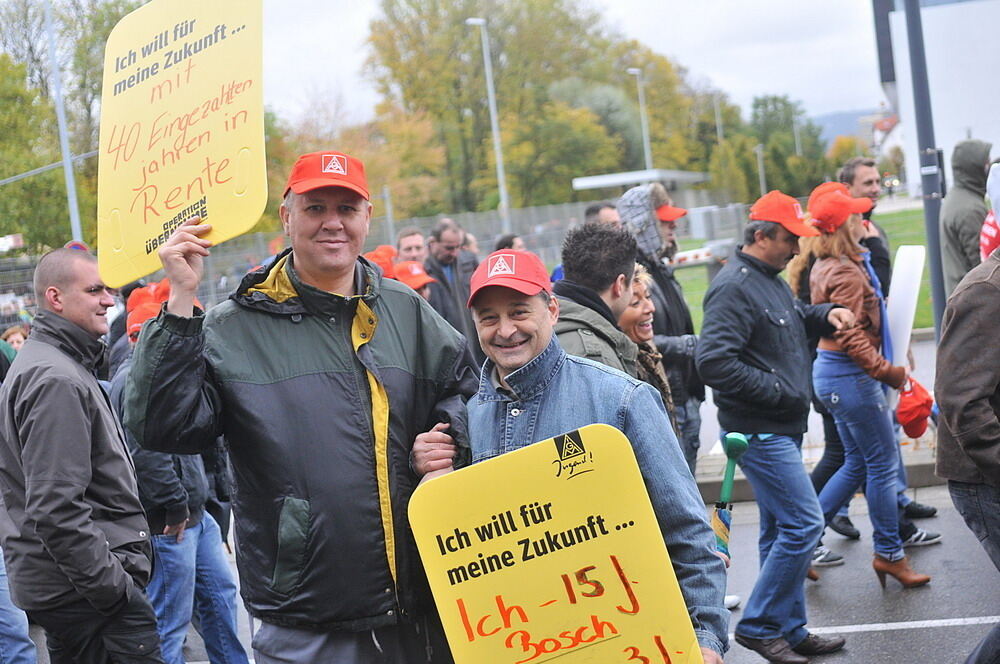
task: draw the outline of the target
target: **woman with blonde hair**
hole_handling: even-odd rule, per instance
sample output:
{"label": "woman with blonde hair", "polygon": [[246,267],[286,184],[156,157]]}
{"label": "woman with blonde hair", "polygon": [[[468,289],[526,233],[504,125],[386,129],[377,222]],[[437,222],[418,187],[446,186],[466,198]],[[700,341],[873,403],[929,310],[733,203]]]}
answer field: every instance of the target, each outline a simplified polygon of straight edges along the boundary
{"label": "woman with blonde hair", "polygon": [[873,567],[883,588],[886,575],[894,576],[906,589],[930,582],[929,576],[916,573],[908,564],[899,532],[900,517],[896,494],[897,442],[883,386],[901,388],[908,379],[908,368],[892,364],[885,319],[885,308],[880,285],[860,241],[865,232],[861,215],[873,206],[868,198],[852,198],[845,186],[839,183],[827,183],[816,188],[810,197],[809,210],[815,224],[822,234],[814,239],[809,249],[816,259],[810,274],[810,291],[813,304],[834,302],[851,309],[856,317],[856,325],[820,339],[817,358],[812,369],[815,394],[834,417],[845,451],[845,463],[828,481],[818,496],[828,523],[864,479],[873,531],[874,558]]}
{"label": "woman with blonde hair", "polygon": [[21,347],[27,339],[27,333],[24,327],[20,325],[15,325],[10,327],[9,327],[0,335],[0,339],[8,343],[15,351],[19,351]]}
{"label": "woman with blonde hair", "polygon": [[659,391],[671,420],[671,425],[676,429],[674,414],[675,409],[668,380],[662,364],[662,357],[653,344],[653,316],[655,309],[649,290],[652,278],[644,266],[636,263],[633,279],[633,295],[628,305],[618,320],[618,327],[638,346],[637,369],[639,379],[651,385]]}

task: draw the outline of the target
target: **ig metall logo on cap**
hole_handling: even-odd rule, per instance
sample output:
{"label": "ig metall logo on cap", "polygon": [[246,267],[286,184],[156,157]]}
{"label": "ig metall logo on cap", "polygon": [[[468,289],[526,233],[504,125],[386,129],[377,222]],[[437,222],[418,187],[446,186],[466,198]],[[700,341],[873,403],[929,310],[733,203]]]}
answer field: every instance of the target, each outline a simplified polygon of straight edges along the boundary
{"label": "ig metall logo on cap", "polygon": [[496,256],[490,257],[488,269],[488,278],[500,275],[511,275],[515,274],[515,262],[516,256],[508,254],[501,254]]}
{"label": "ig metall logo on cap", "polygon": [[343,175],[347,175],[347,160],[345,156],[339,155],[322,155],[322,172]]}

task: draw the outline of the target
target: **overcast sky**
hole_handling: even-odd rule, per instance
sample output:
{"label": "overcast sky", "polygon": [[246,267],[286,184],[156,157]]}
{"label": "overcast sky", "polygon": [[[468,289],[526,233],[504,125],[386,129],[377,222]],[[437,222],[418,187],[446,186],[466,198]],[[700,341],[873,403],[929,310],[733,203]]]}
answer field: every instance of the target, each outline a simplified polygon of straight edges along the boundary
{"label": "overcast sky", "polygon": [[[602,9],[609,25],[687,67],[692,77],[706,81],[727,93],[747,113],[754,95],[784,94],[801,101],[810,116],[839,111],[876,108],[884,99],[879,83],[871,2],[867,0],[755,0],[588,0],[591,5]],[[360,72],[369,50],[365,41],[370,20],[377,14],[376,0],[265,0],[265,102],[282,116],[293,120],[310,101],[328,96],[338,101],[350,122],[371,118],[377,94]]]}

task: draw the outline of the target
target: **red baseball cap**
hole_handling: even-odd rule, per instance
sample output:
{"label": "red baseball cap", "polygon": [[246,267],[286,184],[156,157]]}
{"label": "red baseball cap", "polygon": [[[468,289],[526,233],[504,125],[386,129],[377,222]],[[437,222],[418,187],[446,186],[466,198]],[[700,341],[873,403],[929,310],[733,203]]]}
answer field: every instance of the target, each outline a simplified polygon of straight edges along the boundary
{"label": "red baseball cap", "polygon": [[389,245],[379,245],[373,250],[362,255],[368,260],[378,265],[382,269],[384,277],[395,279],[397,278],[394,268],[394,260],[397,254],[396,249]]}
{"label": "red baseball cap", "polygon": [[915,439],[920,437],[926,431],[928,419],[932,411],[934,401],[928,391],[915,379],[910,377],[909,384],[900,390],[897,412],[897,419],[908,436]]}
{"label": "red baseball cap", "polygon": [[819,230],[809,223],[803,212],[800,204],[796,199],[777,190],[772,190],[757,200],[750,209],[749,220],[777,222],[791,233],[800,237],[820,236]]}
{"label": "red baseball cap", "polygon": [[491,286],[501,286],[512,289],[529,296],[533,296],[543,291],[551,293],[551,283],[547,270],[539,257],[531,252],[506,249],[493,252],[485,260],[481,262],[471,277],[469,298],[467,304],[470,308],[477,293],[484,288]]}
{"label": "red baseball cap", "polygon": [[838,182],[828,182],[820,185],[813,190],[808,201],[808,209],[814,225],[824,233],[834,233],[853,214],[861,214],[872,209],[873,203],[868,197],[856,198],[851,196],[846,185]]}
{"label": "red baseball cap", "polygon": [[159,315],[162,306],[160,302],[151,301],[147,300],[142,302],[127,314],[127,333],[129,337],[139,332],[146,321]]}
{"label": "red baseball cap", "polygon": [[428,284],[437,282],[437,280],[429,276],[421,263],[417,261],[401,261],[395,265],[396,279],[408,286],[414,290],[418,290]]}
{"label": "red baseball cap", "polygon": [[321,151],[302,155],[298,158],[291,171],[284,195],[290,190],[298,194],[324,187],[343,187],[351,190],[369,200],[369,191],[363,164],[360,160],[340,152],[332,151]]}
{"label": "red baseball cap", "polygon": [[674,221],[684,216],[688,213],[687,209],[676,207],[669,205],[664,205],[657,208],[656,211],[657,218],[662,222],[669,222]]}

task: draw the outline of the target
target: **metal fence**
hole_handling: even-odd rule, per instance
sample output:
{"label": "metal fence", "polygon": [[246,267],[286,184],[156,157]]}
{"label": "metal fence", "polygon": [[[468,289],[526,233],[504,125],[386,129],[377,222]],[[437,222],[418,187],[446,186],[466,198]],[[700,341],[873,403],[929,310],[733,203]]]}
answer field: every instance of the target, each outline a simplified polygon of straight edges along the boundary
{"label": "metal fence", "polygon": [[[198,297],[207,308],[225,299],[236,287],[245,273],[262,262],[271,254],[270,245],[277,233],[257,233],[240,236],[214,247],[211,255],[205,262],[205,273]],[[518,209],[511,212],[513,230],[523,238],[529,250],[534,251],[551,267],[560,262],[561,246],[566,232],[583,222],[584,211],[593,201]],[[720,207],[713,205],[693,205],[707,198],[708,192],[688,191],[675,194],[675,204],[688,207],[689,213],[677,228],[680,239],[692,238],[711,240],[736,238],[747,214],[747,205],[739,204]],[[35,304],[32,292],[32,276],[38,257],[0,258],[0,330],[35,313]],[[489,254],[500,234],[501,222],[498,212],[456,213],[452,218],[477,237],[481,255]],[[443,216],[402,220],[390,225],[384,217],[374,217],[365,250],[369,250],[380,244],[395,244],[395,238],[390,238],[390,228],[398,229],[413,224],[427,233]],[[146,278],[153,282],[163,276],[160,272]]]}
{"label": "metal fence", "polygon": [[[539,255],[545,263],[551,267],[560,262],[561,244],[567,232],[583,222],[585,209],[596,201],[587,201],[510,210],[512,231],[522,237],[528,249]],[[743,204],[720,206],[710,203],[718,197],[714,192],[703,190],[687,190],[673,193],[674,204],[689,209],[689,214],[680,223],[677,234],[681,238],[698,238],[708,240],[735,238],[739,235],[739,229],[745,221],[748,207]],[[365,251],[381,244],[395,245],[395,233],[405,226],[416,226],[426,235],[443,217],[451,218],[476,237],[481,255],[490,254],[502,232],[502,222],[498,211],[486,211],[389,221],[383,216],[373,218]]]}

